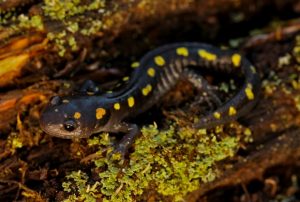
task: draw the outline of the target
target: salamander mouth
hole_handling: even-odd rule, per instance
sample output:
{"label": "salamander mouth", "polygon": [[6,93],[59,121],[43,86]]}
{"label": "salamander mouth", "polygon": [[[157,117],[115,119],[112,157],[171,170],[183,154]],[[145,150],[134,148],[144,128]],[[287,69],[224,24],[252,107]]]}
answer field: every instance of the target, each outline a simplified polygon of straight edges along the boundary
{"label": "salamander mouth", "polygon": [[71,132],[67,131],[66,132],[61,124],[57,125],[53,124],[45,124],[41,122],[40,124],[43,131],[48,134],[48,135],[65,139],[69,139],[80,138],[86,137],[85,133],[83,133],[81,129],[77,129]]}
{"label": "salamander mouth", "polygon": [[86,138],[90,136],[91,134],[91,132],[83,129],[79,127],[77,128],[73,131],[72,132],[65,130],[63,124],[59,124],[48,122],[44,120],[43,119],[43,115],[40,120],[40,125],[43,131],[48,134],[48,135],[65,139],[84,138]]}
{"label": "salamander mouth", "polygon": [[43,131],[49,135],[61,138],[68,139],[74,138],[76,136],[80,136],[80,130],[77,129],[71,132],[64,130],[63,126],[64,125],[60,123],[61,119],[58,118],[54,119],[54,117],[50,115],[52,115],[52,113],[47,113],[47,111],[45,111],[41,114],[40,121],[40,127],[41,127]]}

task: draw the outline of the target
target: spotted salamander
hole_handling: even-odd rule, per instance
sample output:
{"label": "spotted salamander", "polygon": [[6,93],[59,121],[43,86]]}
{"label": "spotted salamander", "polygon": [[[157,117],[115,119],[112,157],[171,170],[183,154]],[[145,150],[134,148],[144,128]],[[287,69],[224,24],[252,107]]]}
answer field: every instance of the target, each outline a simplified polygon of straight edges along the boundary
{"label": "spotted salamander", "polygon": [[235,120],[244,115],[251,109],[255,102],[255,97],[260,87],[260,80],[257,72],[254,66],[246,59],[238,53],[228,50],[221,50],[210,45],[199,43],[188,42],[186,43],[178,43],[166,45],[149,52],[138,63],[133,63],[132,67],[135,68],[131,77],[125,78],[129,82],[123,88],[115,92],[99,92],[92,81],[88,82],[83,86],[82,91],[87,93],[70,96],[62,97],[57,96],[53,97],[41,115],[40,122],[42,129],[50,135],[62,138],[86,138],[93,134],[101,131],[125,134],[122,139],[116,146],[115,151],[124,154],[133,142],[135,137],[141,132],[136,124],[127,122],[126,119],[141,113],[148,109],[156,103],[182,78],[186,78],[200,90],[207,91],[204,78],[189,67],[193,66],[197,68],[211,69],[222,72],[237,72],[244,77],[244,83],[238,92],[228,101],[223,104],[214,111],[202,116],[199,122],[193,124],[193,128],[209,128]]}

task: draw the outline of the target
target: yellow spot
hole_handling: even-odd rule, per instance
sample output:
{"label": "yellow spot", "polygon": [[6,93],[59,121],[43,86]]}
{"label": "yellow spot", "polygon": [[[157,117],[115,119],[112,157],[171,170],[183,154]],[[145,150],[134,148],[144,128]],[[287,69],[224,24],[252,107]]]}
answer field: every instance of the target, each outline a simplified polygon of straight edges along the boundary
{"label": "yellow spot", "polygon": [[152,87],[149,83],[147,86],[142,89],[142,93],[145,97],[146,96],[151,92],[152,88]]}
{"label": "yellow spot", "polygon": [[155,69],[151,67],[147,70],[147,74],[151,77],[154,77],[155,75]]}
{"label": "yellow spot", "polygon": [[165,61],[163,57],[161,56],[156,56],[154,59],[155,64],[159,66],[164,66],[165,65]]}
{"label": "yellow spot", "polygon": [[104,118],[102,117],[106,114],[106,110],[103,108],[97,108],[96,111],[96,119],[99,119],[97,120]]}
{"label": "yellow spot", "polygon": [[239,67],[241,63],[241,55],[240,55],[236,53],[237,54],[233,54],[231,58],[232,60],[232,62],[235,67]]}
{"label": "yellow spot", "polygon": [[65,103],[69,103],[69,100],[65,99],[61,102]]}
{"label": "yellow spot", "polygon": [[128,105],[129,107],[133,107],[135,102],[134,99],[134,97],[130,97],[126,100],[128,101]]}
{"label": "yellow spot", "polygon": [[77,119],[79,119],[81,117],[81,113],[77,112],[74,113],[74,118]]}
{"label": "yellow spot", "polygon": [[122,81],[123,80],[124,81],[128,81],[129,79],[128,75],[127,77],[123,77]]}
{"label": "yellow spot", "polygon": [[221,114],[219,112],[215,112],[213,115],[216,119],[220,119],[221,118]]}
{"label": "yellow spot", "polygon": [[176,51],[177,54],[183,56],[187,57],[189,54],[188,49],[184,47],[179,47],[181,48],[177,48]]}
{"label": "yellow spot", "polygon": [[115,103],[114,106],[115,111],[116,110],[120,110],[120,104],[119,103]]}
{"label": "yellow spot", "polygon": [[217,56],[215,54],[207,52],[206,50],[200,49],[198,52],[199,56],[200,56],[205,59],[209,61],[213,61],[216,60]]}
{"label": "yellow spot", "polygon": [[228,116],[232,116],[236,115],[237,111],[236,110],[233,106],[230,106],[228,114],[230,115]]}
{"label": "yellow spot", "polygon": [[140,64],[139,62],[133,62],[131,65],[132,68],[138,68]]}
{"label": "yellow spot", "polygon": [[252,85],[250,84],[248,84],[245,90],[246,95],[249,100],[253,100],[254,98],[254,94],[252,90]]}

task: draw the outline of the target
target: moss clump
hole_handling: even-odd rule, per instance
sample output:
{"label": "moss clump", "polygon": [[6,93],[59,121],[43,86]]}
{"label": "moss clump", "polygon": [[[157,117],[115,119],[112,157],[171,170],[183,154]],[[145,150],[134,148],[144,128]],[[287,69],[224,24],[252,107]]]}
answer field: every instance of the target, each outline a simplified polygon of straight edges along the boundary
{"label": "moss clump", "polygon": [[[47,38],[53,42],[59,55],[63,57],[68,48],[72,51],[78,50],[78,38],[80,35],[89,36],[99,32],[104,27],[108,27],[107,23],[103,22],[103,16],[107,16],[111,14],[111,11],[105,10],[106,6],[106,0],[95,0],[91,1],[75,0],[44,0],[40,6],[41,11],[39,15],[30,15],[25,13],[19,14],[12,9],[6,12],[0,10],[0,27],[12,30],[17,33],[26,30],[47,31]],[[57,24],[54,30],[53,28],[53,24]]]}
{"label": "moss clump", "polygon": [[21,28],[36,28],[38,30],[43,30],[44,28],[43,22],[42,21],[42,17],[38,15],[37,15],[30,17],[26,16],[22,14],[18,16],[19,24],[18,26]]}
{"label": "moss clump", "polygon": [[[63,57],[66,51],[66,47],[70,47],[72,51],[78,50],[77,42],[75,36],[79,34],[86,35],[91,35],[96,33],[101,29],[103,24],[101,20],[90,17],[86,14],[89,12],[104,12],[106,1],[104,0],[95,0],[88,3],[80,0],[68,0],[64,1],[58,0],[45,0],[42,7],[45,16],[50,18],[52,20],[59,20],[63,25],[64,29],[54,32],[48,32],[48,38],[54,41],[58,50],[58,54]],[[76,16],[76,19],[71,17]]]}
{"label": "moss clump", "polygon": [[8,138],[7,141],[6,147],[8,150],[8,147],[10,151],[13,155],[14,154],[16,150],[23,147],[23,142],[20,138],[16,133],[12,132]]}
{"label": "moss clump", "polygon": [[[200,183],[213,181],[218,174],[218,170],[214,167],[217,162],[233,155],[238,146],[238,139],[227,135],[222,131],[222,138],[216,137],[221,134],[207,133],[202,130],[197,130],[186,127],[177,130],[175,126],[171,126],[169,130],[159,131],[155,125],[142,128],[142,135],[135,141],[134,151],[130,155],[129,162],[123,167],[118,164],[118,162],[109,160],[101,154],[104,149],[111,144],[112,138],[106,134],[102,134],[101,138],[97,137],[89,140],[89,147],[99,146],[98,154],[99,158],[93,161],[98,170],[102,170],[99,174],[100,179],[99,186],[93,193],[94,200],[99,197],[106,201],[130,201],[135,200],[139,197],[146,191],[154,187],[159,195],[163,197],[171,197],[176,201],[181,200],[186,194],[199,188]],[[83,181],[77,188],[71,190],[69,185],[72,180],[76,180],[79,177],[73,173],[67,176],[67,180],[64,184],[64,189],[66,192],[73,193],[67,200],[74,200],[83,199],[86,193],[82,191],[82,185],[87,186],[87,179],[86,174],[81,173]]]}
{"label": "moss clump", "polygon": [[83,4],[81,0],[67,0],[63,1],[59,0],[44,0],[43,10],[46,16],[48,16],[52,19],[55,20],[65,20],[65,19],[73,16],[82,14],[87,11],[96,10],[97,10],[104,7],[105,5],[105,0],[94,0],[90,2],[92,3],[87,4]]}
{"label": "moss clump", "polygon": [[298,63],[300,62],[300,35],[297,35],[295,38],[295,45],[293,49],[293,54],[295,58]]}
{"label": "moss clump", "polygon": [[88,178],[87,174],[84,173],[80,171],[76,171],[78,172],[73,172],[66,178],[72,180],[68,182],[64,182],[62,185],[65,191],[69,191],[70,192],[74,186],[75,185],[77,190],[80,194],[79,198],[75,195],[70,195],[66,202],[77,201],[87,201],[92,202],[96,201],[97,196],[95,193],[96,189],[99,184],[97,181],[93,186],[89,186],[87,182]]}

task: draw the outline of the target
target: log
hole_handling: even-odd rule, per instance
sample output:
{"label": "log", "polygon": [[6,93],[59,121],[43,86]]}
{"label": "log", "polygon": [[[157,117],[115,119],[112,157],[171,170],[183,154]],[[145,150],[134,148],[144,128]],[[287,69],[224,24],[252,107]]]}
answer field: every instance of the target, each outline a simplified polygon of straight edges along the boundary
{"label": "log", "polygon": [[[229,129],[229,137],[237,136],[239,140],[233,155],[213,163],[210,169],[217,170],[215,178],[207,181],[199,179],[199,186],[191,191],[178,194],[187,201],[241,201],[270,200],[279,195],[292,198],[299,192],[299,188],[286,181],[294,176],[299,177],[300,138],[300,105],[299,54],[300,40],[298,35],[300,28],[299,21],[291,21],[299,11],[299,2],[295,0],[259,1],[250,0],[238,1],[224,0],[220,1],[176,0],[138,0],[128,1],[124,0],[108,1],[103,0],[85,1],[63,1],[7,0],[0,3],[0,197],[0,201],[27,200],[45,201],[64,200],[74,193],[78,200],[87,195],[98,199],[109,198],[97,183],[106,169],[96,165],[99,159],[105,159],[99,152],[102,147],[90,146],[89,140],[64,140],[51,137],[44,133],[39,126],[39,115],[52,95],[69,95],[86,79],[92,79],[101,83],[115,81],[130,72],[130,64],[137,60],[154,47],[176,41],[202,41],[219,46],[230,43],[234,45],[246,55],[258,69],[263,80],[263,84],[257,105],[248,116]],[[177,127],[184,125],[185,117],[191,116],[190,111],[183,111],[179,117],[177,111],[168,108],[168,104],[175,100],[179,103],[187,99],[182,93],[186,92],[191,95],[193,90],[184,83],[180,83],[164,100],[165,105],[154,110],[160,117],[151,121],[157,121],[161,131],[170,127],[166,120],[182,123]],[[141,194],[130,194],[131,200],[144,201],[173,201],[177,196],[160,192],[154,179]],[[79,172],[89,192],[84,195],[78,187],[72,185],[69,193],[61,184],[75,177],[65,178],[73,172]],[[266,25],[275,17],[284,18],[284,25],[271,28]],[[134,162],[134,152],[121,168],[114,164],[106,164],[121,169],[130,167],[130,162]],[[122,195],[127,186],[122,184],[115,189],[116,197]],[[226,129],[216,137],[221,139],[228,135]],[[249,30],[259,29],[260,33],[249,36]],[[250,137],[242,134],[246,129],[251,131]],[[262,190],[253,189],[258,183]],[[153,168],[145,166],[145,173]],[[122,170],[117,177],[122,178]],[[94,185],[95,191],[91,194]]]}

